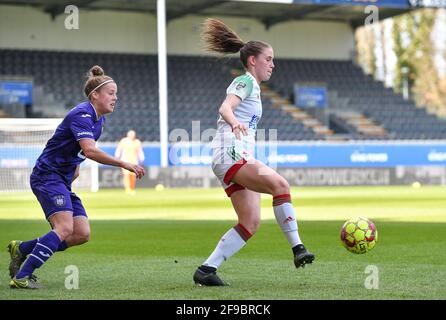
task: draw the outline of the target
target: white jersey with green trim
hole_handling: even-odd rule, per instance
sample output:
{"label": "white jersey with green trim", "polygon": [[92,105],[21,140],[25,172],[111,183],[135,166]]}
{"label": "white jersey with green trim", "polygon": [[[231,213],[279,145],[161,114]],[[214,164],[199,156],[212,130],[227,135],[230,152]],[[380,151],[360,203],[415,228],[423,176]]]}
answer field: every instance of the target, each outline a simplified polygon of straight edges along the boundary
{"label": "white jersey with green trim", "polygon": [[[234,79],[226,91],[227,94],[233,94],[237,96],[241,99],[241,102],[234,111],[234,114],[237,120],[248,128],[248,135],[242,137],[243,149],[250,151],[252,151],[255,145],[255,140],[257,125],[262,115],[262,104],[260,96],[260,87],[254,77],[248,72]],[[217,132],[212,144],[212,147],[230,147],[236,144],[238,144],[230,126],[220,115],[217,124]]]}

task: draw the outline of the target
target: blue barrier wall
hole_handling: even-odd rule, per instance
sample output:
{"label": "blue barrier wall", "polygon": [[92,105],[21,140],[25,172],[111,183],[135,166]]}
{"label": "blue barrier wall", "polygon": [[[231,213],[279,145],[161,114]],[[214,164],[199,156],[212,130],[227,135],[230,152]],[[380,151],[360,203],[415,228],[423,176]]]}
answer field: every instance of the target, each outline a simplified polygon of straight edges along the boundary
{"label": "blue barrier wall", "polygon": [[[256,157],[260,160],[274,167],[309,167],[313,168],[336,167],[382,167],[411,166],[446,166],[446,142],[387,142],[379,143],[375,142],[341,143],[316,143],[283,143],[267,145],[259,144]],[[212,160],[212,150],[208,145],[198,144],[178,144],[170,147],[169,152],[169,162],[171,166],[209,166]],[[19,147],[13,145],[0,148],[0,167],[4,168],[23,167],[33,166],[42,148],[30,147]],[[150,145],[144,145],[145,161],[144,166],[160,166],[160,149],[157,144]],[[113,155],[117,146],[108,144],[99,147],[106,152]]]}

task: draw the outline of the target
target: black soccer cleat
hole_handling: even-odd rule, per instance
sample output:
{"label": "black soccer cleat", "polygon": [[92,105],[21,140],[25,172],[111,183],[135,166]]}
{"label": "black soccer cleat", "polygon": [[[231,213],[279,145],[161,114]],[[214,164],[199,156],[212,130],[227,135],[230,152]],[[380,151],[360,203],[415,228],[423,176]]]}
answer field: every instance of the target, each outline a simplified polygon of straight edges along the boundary
{"label": "black soccer cleat", "polygon": [[194,274],[193,279],[195,283],[196,284],[200,286],[227,286],[228,284],[221,279],[217,274],[216,272],[216,268],[211,267],[201,265],[203,266],[198,267],[195,273]]}
{"label": "black soccer cleat", "polygon": [[296,268],[302,267],[304,268],[306,264],[310,264],[314,261],[315,257],[315,255],[311,253],[305,248],[303,244],[299,244],[292,248],[294,255],[294,263]]}

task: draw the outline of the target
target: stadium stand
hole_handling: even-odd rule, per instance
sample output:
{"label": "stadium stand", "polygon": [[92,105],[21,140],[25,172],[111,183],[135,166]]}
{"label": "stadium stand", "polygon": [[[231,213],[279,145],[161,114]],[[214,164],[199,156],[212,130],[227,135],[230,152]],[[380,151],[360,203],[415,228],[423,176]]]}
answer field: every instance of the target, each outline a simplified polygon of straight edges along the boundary
{"label": "stadium stand", "polygon": [[[412,101],[408,101],[365,74],[350,61],[275,59],[276,68],[271,80],[262,87],[264,108],[260,128],[278,128],[278,140],[328,140],[339,135],[346,139],[446,139],[446,121],[427,113],[425,109],[416,107]],[[85,99],[82,93],[83,83],[78,74],[87,71],[94,63],[103,66],[107,73],[117,80],[119,87],[117,112],[108,116],[107,127],[101,141],[116,141],[130,128],[137,128],[141,141],[159,141],[158,82],[157,59],[155,55],[13,50],[0,50],[0,75],[33,76],[35,89],[34,117],[62,116],[76,103]],[[182,128],[192,134],[191,121],[200,120],[201,131],[216,126],[217,110],[225,95],[224,90],[233,78],[235,70],[242,71],[238,59],[226,58],[217,61],[214,57],[168,56],[169,111],[169,129]],[[296,81],[325,82],[329,91],[330,129],[326,128],[314,117],[293,105],[293,86]]]}
{"label": "stadium stand", "polygon": [[[446,121],[426,112],[426,108],[417,108],[413,102],[404,100],[401,95],[394,93],[392,89],[384,87],[382,83],[374,80],[371,76],[365,75],[361,69],[349,61],[303,60],[295,60],[283,59],[275,64],[280,65],[275,72],[272,81],[272,87],[286,97],[292,97],[293,93],[292,84],[296,81],[325,82],[330,92],[330,107],[331,119],[334,126],[343,127],[341,132],[348,133],[353,139],[446,139]],[[369,129],[361,130],[361,124]],[[358,123],[357,118],[363,119]],[[352,117],[357,121],[350,121]]]}

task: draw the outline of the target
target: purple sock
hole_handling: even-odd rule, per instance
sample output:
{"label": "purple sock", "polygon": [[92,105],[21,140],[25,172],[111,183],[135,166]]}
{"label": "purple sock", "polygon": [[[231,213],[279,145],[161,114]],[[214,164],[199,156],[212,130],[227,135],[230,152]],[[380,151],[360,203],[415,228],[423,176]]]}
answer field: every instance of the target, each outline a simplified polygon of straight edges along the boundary
{"label": "purple sock", "polygon": [[31,240],[22,242],[19,246],[20,253],[25,256],[26,256],[31,253],[37,243],[39,238]]}
{"label": "purple sock", "polygon": [[[31,253],[37,243],[39,238],[31,240],[22,242],[19,246],[19,249],[22,255],[26,256]],[[56,251],[65,251],[68,247],[67,243],[64,241],[62,241]]]}
{"label": "purple sock", "polygon": [[61,242],[60,238],[54,231],[50,231],[49,233],[40,238],[32,251],[15,277],[18,279],[24,278],[26,276],[31,276],[34,271],[38,268],[42,266],[54,253],[58,248]]}
{"label": "purple sock", "polygon": [[59,245],[57,250],[55,251],[63,251],[67,249],[68,247],[68,243],[67,245],[66,241],[61,241]]}

